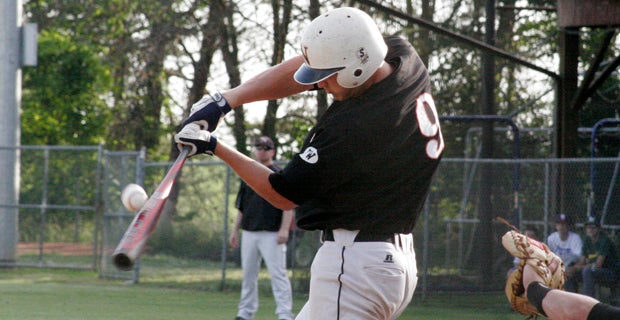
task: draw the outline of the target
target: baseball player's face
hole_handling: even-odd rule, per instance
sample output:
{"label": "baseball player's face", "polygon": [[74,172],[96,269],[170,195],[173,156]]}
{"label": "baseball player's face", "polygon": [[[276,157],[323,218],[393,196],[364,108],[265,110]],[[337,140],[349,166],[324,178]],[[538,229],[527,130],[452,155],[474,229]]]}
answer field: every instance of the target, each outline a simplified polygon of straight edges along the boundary
{"label": "baseball player's face", "polygon": [[585,228],[586,234],[591,237],[595,239],[598,235],[600,229],[597,226],[593,225],[587,225]]}
{"label": "baseball player's face", "polygon": [[262,163],[267,163],[272,159],[274,154],[274,150],[267,147],[262,146],[258,146],[254,148],[254,152],[256,159],[257,160]]}
{"label": "baseball player's face", "polygon": [[568,233],[568,229],[569,229],[567,224],[565,223],[559,222],[561,223],[555,223],[555,227],[557,231],[561,234],[565,234]]}
{"label": "baseball player's face", "polygon": [[325,91],[333,96],[334,100],[341,101],[350,98],[359,94],[363,91],[361,87],[351,88],[344,88],[338,84],[337,79],[338,74],[337,73],[333,75],[322,81],[316,84],[318,87],[324,89]]}

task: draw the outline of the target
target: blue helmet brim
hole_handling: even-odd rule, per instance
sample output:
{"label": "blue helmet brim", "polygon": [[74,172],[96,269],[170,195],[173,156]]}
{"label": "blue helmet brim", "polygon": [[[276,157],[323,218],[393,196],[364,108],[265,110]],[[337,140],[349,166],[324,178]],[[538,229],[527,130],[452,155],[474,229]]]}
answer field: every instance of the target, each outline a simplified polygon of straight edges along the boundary
{"label": "blue helmet brim", "polygon": [[345,67],[332,68],[328,69],[315,69],[310,67],[304,62],[295,73],[294,76],[295,81],[301,84],[307,85],[311,85],[319,82],[327,78],[341,70]]}

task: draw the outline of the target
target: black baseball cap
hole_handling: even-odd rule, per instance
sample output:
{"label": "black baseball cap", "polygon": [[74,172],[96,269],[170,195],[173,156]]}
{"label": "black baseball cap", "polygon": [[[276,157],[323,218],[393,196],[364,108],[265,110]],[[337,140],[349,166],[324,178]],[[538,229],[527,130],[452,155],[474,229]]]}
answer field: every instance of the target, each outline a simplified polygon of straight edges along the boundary
{"label": "black baseball cap", "polygon": [[263,147],[268,149],[269,150],[274,149],[274,143],[271,138],[270,138],[266,136],[262,136],[258,138],[257,138],[254,144],[255,147]]}
{"label": "black baseball cap", "polygon": [[562,223],[571,224],[571,221],[568,215],[564,213],[560,213],[558,214],[557,214],[555,219],[555,223]]}

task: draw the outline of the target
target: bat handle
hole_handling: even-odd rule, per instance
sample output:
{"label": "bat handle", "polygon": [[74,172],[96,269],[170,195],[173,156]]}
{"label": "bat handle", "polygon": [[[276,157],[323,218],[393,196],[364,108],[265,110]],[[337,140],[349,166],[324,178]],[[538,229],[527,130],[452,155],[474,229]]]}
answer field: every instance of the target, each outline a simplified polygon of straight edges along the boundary
{"label": "bat handle", "polygon": [[187,157],[189,153],[192,149],[192,147],[188,145],[183,145],[183,147],[180,153],[179,157],[183,158],[187,158]]}

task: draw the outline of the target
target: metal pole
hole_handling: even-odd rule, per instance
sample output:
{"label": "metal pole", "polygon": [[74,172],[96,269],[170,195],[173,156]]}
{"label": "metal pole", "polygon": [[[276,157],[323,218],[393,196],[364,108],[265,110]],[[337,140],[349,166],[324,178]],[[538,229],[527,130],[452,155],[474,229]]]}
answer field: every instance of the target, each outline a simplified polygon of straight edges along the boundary
{"label": "metal pole", "polygon": [[226,170],[225,191],[226,189],[225,196],[224,213],[223,236],[221,258],[221,278],[220,289],[222,292],[225,288],[226,278],[226,257],[228,238],[228,233],[229,225],[228,227],[229,211],[229,204],[230,196],[231,180],[230,182],[232,171],[227,165]]}
{"label": "metal pole", "polygon": [[[142,147],[137,157],[136,162],[136,174],[135,183],[143,187],[144,187],[146,154],[146,148]],[[141,259],[137,259],[136,263],[133,270],[133,277],[131,281],[134,284],[138,284],[139,282],[141,266]]]}
{"label": "metal pole", "polygon": [[0,204],[7,205],[0,208],[0,249],[0,261],[15,262],[17,254],[18,230],[18,211],[17,207],[19,191],[19,156],[20,126],[19,105],[21,94],[21,49],[20,29],[22,22],[22,0],[13,1],[0,1],[0,51],[0,98],[0,146],[13,147],[0,151],[0,170],[5,178],[0,184]]}
{"label": "metal pole", "polygon": [[[492,223],[494,216],[492,199],[493,189],[493,168],[489,165],[483,165],[480,169],[481,178],[479,199],[480,239],[478,248],[479,252],[479,270],[481,277],[482,283],[490,283],[493,278],[492,268],[493,260],[493,227]],[[496,115],[495,90],[495,74],[496,70],[494,56],[486,51],[482,55],[482,97],[481,101],[482,107],[481,113],[485,115]],[[484,41],[490,46],[494,46],[495,40],[495,0],[487,0],[485,8],[486,15]],[[493,122],[486,122],[482,124],[483,129],[481,157],[487,159],[493,158],[494,152],[494,131]]]}
{"label": "metal pole", "polygon": [[43,265],[44,257],[43,259],[44,252],[45,238],[46,234],[45,233],[47,221],[48,190],[49,178],[49,149],[45,147],[44,152],[43,177],[42,176],[43,185],[41,190],[42,194],[41,196],[40,221],[39,248],[39,264]]}
{"label": "metal pole", "polygon": [[429,270],[429,252],[430,232],[429,228],[430,210],[430,194],[425,201],[423,214],[424,216],[423,249],[422,266],[422,301],[426,300],[428,286],[429,276],[428,274]]}

